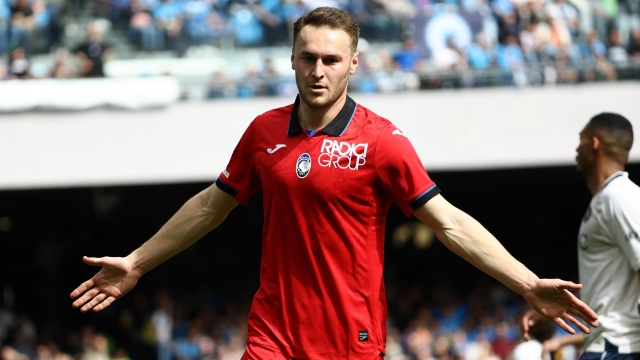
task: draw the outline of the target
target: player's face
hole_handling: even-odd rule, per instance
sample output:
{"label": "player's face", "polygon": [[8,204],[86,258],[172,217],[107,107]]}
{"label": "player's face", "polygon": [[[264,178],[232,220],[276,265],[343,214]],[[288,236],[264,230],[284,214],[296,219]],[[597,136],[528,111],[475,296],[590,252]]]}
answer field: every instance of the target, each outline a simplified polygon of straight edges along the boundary
{"label": "player's face", "polygon": [[351,47],[351,40],[348,34],[341,30],[307,25],[302,28],[294,44],[291,57],[292,67],[295,71],[296,82],[301,99],[309,108],[318,109],[332,107],[346,92],[349,76],[355,73],[358,63],[358,53],[353,51]]}
{"label": "player's face", "polygon": [[587,134],[585,128],[580,134],[580,142],[576,150],[577,154],[576,159],[576,168],[579,173],[585,174],[589,171],[593,156],[592,155],[593,151],[592,137]]}

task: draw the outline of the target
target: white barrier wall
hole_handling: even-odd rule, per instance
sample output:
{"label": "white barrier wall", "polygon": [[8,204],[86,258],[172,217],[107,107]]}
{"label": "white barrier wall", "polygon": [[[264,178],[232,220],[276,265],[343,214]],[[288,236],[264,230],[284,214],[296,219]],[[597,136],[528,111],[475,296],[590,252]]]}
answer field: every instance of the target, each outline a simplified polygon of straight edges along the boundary
{"label": "white barrier wall", "polygon": [[[247,125],[257,114],[293,102],[288,98],[215,101],[198,103],[177,103],[164,109],[132,112],[101,110],[65,113],[32,113],[0,115],[0,189],[6,189],[211,181],[223,170],[237,142]],[[355,100],[395,123],[411,140],[428,170],[451,170],[526,167],[573,164],[580,131],[591,116],[603,111],[618,112],[630,119],[636,130],[640,134],[640,83],[614,83],[545,88],[510,88],[425,92],[390,95],[374,95],[352,94]],[[638,139],[632,151],[632,162],[640,161],[640,145]]]}
{"label": "white barrier wall", "polygon": [[168,106],[178,100],[180,92],[179,84],[176,79],[172,77],[159,76],[153,77],[83,79],[37,79],[25,81],[17,80],[0,82],[0,114],[33,110],[62,111],[72,111],[85,110],[100,107],[110,107],[119,109],[136,110]]}

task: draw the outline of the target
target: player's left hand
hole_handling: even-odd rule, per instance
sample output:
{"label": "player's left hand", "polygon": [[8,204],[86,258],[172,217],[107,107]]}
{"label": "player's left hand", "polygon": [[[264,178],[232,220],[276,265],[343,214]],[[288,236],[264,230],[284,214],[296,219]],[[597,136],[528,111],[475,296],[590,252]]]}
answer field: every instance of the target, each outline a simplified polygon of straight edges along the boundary
{"label": "player's left hand", "polygon": [[[557,279],[538,279],[528,293],[522,294],[532,307],[540,314],[552,320],[565,331],[571,334],[575,334],[575,330],[568,325],[565,321],[567,321],[574,325],[581,331],[587,334],[591,332],[589,328],[582,323],[579,319],[593,327],[599,327],[597,314],[592,310],[583,302],[576,297],[572,292],[580,290],[583,285]],[[522,323],[526,333],[528,322]]]}

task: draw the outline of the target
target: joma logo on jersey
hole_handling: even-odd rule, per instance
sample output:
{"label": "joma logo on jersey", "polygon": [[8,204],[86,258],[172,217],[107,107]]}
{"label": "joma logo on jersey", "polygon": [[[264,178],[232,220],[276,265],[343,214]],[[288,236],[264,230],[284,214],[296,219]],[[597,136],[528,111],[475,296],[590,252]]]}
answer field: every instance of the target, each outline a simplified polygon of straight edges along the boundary
{"label": "joma logo on jersey", "polygon": [[368,147],[368,143],[355,144],[326,139],[323,142],[321,149],[321,153],[318,158],[319,165],[325,167],[333,167],[343,169],[358,170],[358,168],[366,163],[366,155]]}

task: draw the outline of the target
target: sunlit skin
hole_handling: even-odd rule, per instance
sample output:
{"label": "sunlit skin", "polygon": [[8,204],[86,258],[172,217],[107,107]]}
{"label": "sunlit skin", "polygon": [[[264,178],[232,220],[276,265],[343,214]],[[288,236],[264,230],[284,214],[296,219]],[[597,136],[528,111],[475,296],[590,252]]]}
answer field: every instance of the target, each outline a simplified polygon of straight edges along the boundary
{"label": "sunlit skin", "polygon": [[580,134],[580,142],[576,150],[576,170],[587,180],[587,186],[593,196],[600,191],[606,180],[617,171],[624,171],[625,164],[607,155],[604,149],[604,143],[596,136],[591,133],[586,127]]}
{"label": "sunlit skin", "polygon": [[342,30],[308,25],[302,28],[294,44],[291,57],[292,68],[295,72],[296,81],[301,100],[298,115],[301,120],[303,128],[307,130],[316,130],[322,128],[335,118],[345,104],[349,77],[355,73],[358,65],[358,53],[351,47],[351,39],[347,33]]}
{"label": "sunlit skin", "polygon": [[576,150],[577,153],[576,158],[576,168],[579,173],[587,177],[589,170],[589,165],[592,160],[593,154],[592,150],[593,146],[592,145],[593,139],[586,134],[586,130],[580,131],[580,142]]}
{"label": "sunlit skin", "polygon": [[[448,202],[439,194],[415,210],[414,215],[433,230],[445,246],[467,261],[524,297],[538,313],[552,320],[567,332],[576,333],[566,322],[573,324],[584,333],[591,333],[585,324],[597,327],[597,314],[571,293],[580,289],[582,285],[558,279],[541,279],[512,257],[499,241],[474,219]],[[103,310],[132,289],[141,276],[191,245],[206,234],[219,226],[238,203],[233,196],[213,184],[187,201],[152,238],[126,257],[83,258],[87,264],[101,267],[100,271],[73,291],[69,296],[74,299],[73,306],[83,312]],[[298,114],[302,126],[308,130],[319,130],[333,120],[345,104],[349,76],[355,73],[358,65],[358,54],[352,46],[350,36],[345,31],[307,25],[298,34],[292,50],[291,62],[296,78],[301,100]]]}

